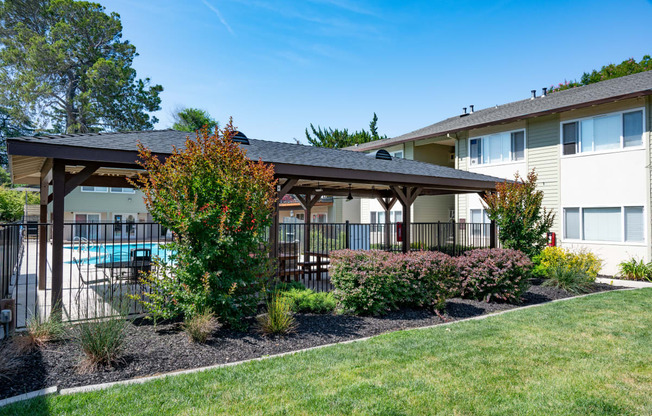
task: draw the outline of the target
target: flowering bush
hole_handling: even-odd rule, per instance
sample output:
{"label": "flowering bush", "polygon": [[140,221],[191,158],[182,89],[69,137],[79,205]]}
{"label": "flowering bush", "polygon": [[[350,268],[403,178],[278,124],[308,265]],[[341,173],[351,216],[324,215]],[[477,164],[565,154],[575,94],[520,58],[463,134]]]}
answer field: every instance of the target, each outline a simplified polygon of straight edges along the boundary
{"label": "flowering bush", "polygon": [[559,247],[546,247],[539,255],[533,258],[535,264],[534,275],[538,277],[549,278],[554,268],[561,267],[574,270],[580,270],[590,278],[595,280],[602,267],[603,261],[592,252],[584,250],[572,251]]}
{"label": "flowering bush", "polygon": [[457,259],[460,277],[460,293],[462,297],[485,301],[498,300],[509,302],[519,302],[523,293],[527,289],[532,263],[528,257],[520,251],[509,249],[476,249],[468,252]]}
{"label": "flowering bush", "polygon": [[444,307],[446,299],[455,295],[457,285],[455,260],[446,254],[435,252],[413,252],[408,254],[392,253],[381,251],[360,251],[343,250],[331,252],[331,278],[335,289],[333,293],[341,306],[355,313],[377,315],[406,306],[428,307],[436,310]]}
{"label": "flowering bush", "polygon": [[140,147],[140,164],[147,170],[133,182],[145,194],[145,202],[154,220],[175,233],[178,237],[169,249],[175,252],[173,270],[166,268],[163,276],[152,276],[144,281],[154,289],[143,302],[149,311],[163,317],[182,315],[187,318],[199,313],[213,313],[224,323],[240,326],[245,316],[253,313],[257,302],[256,295],[260,281],[269,269],[266,250],[260,248],[265,244],[265,229],[271,224],[276,182],[273,173],[273,166],[246,158],[246,150],[231,140],[236,131],[231,122],[226,127],[211,134],[205,129],[197,133],[196,139],[187,139],[184,149],[177,149],[163,162],[147,148]]}

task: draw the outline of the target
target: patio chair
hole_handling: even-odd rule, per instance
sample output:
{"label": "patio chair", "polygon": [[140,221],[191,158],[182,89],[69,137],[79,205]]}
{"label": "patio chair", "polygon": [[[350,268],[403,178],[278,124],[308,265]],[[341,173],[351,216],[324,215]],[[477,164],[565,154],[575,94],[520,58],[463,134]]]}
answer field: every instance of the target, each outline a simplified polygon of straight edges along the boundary
{"label": "patio chair", "polygon": [[[103,277],[94,279],[87,279],[84,275],[82,268],[82,262],[74,257],[71,259],[78,269],[78,273],[80,281],[79,288],[75,297],[77,305],[79,305],[80,296],[83,288],[92,285],[104,283],[110,283],[111,279],[102,270]],[[96,271],[99,269],[95,269]]]}

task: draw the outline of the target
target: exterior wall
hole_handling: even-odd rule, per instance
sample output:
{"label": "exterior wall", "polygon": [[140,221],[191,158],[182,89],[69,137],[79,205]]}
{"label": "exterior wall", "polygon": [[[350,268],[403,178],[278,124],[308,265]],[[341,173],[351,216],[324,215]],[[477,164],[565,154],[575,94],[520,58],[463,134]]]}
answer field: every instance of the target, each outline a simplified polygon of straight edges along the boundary
{"label": "exterior wall", "polygon": [[556,216],[552,231],[559,235],[561,231],[560,202],[559,194],[560,190],[560,173],[559,166],[560,140],[559,115],[550,115],[552,116],[541,117],[528,121],[527,126],[526,151],[527,169],[526,173],[534,169],[538,176],[538,186],[544,193],[543,204],[546,208],[554,210]]}
{"label": "exterior wall", "polygon": [[[618,262],[634,257],[647,261],[652,260],[652,217],[649,212],[652,205],[652,173],[647,171],[650,167],[652,150],[650,126],[652,126],[652,97],[648,96],[541,117],[519,122],[469,131],[467,135],[459,135],[456,145],[456,168],[511,179],[516,171],[525,174],[534,168],[538,176],[538,186],[544,193],[543,206],[555,211],[556,217],[552,231],[556,232],[558,244],[566,248],[591,250],[606,261],[602,273],[616,274]],[[605,153],[562,156],[560,142],[562,122],[575,119],[622,111],[645,107],[644,149],[615,150]],[[646,241],[642,243],[608,242],[593,242],[578,240],[563,241],[563,207],[610,207],[643,206],[646,225]],[[481,166],[470,166],[468,150],[468,138],[499,132],[525,128],[526,136],[525,162]],[[481,208],[480,199],[477,195],[461,196],[456,197],[456,220],[469,219],[470,210]]]}
{"label": "exterior wall", "polygon": [[[455,211],[455,195],[443,195],[441,196],[421,196],[417,198],[413,205],[412,212],[412,222],[446,222],[450,221],[450,213]],[[452,146],[431,143],[424,145],[415,145],[413,156],[414,160],[450,167],[454,167],[455,163],[454,156],[455,148]],[[453,154],[453,159],[450,158]]]}
{"label": "exterior wall", "polygon": [[[133,194],[111,193],[82,192],[80,186],[65,197],[64,208],[67,213],[97,213],[102,214],[102,220],[111,221],[113,213],[132,214],[136,215],[148,213],[144,202],[142,193],[138,190]],[[71,219],[74,223],[74,214]],[[50,212],[52,208],[50,204],[49,208]]]}
{"label": "exterior wall", "polygon": [[[280,223],[286,222],[286,218],[294,217],[299,213],[306,213],[301,206],[294,206],[290,208],[281,208],[279,211],[279,219]],[[316,205],[311,210],[311,215],[320,214],[325,214],[327,217],[325,222],[334,222],[331,211],[331,205]]]}
{"label": "exterior wall", "polygon": [[[562,156],[558,145],[557,154],[560,167],[560,206],[557,217],[559,226],[558,239],[563,247],[590,250],[606,261],[601,273],[611,275],[618,273],[618,263],[633,257],[650,261],[650,207],[649,162],[650,158],[649,141],[650,122],[649,107],[644,114],[647,118],[643,148],[623,149],[597,153],[584,153]],[[641,243],[621,242],[594,242],[579,240],[564,240],[563,235],[563,207],[623,207],[625,206],[643,206],[646,226],[646,241]],[[641,107],[649,106],[649,99],[641,98],[560,114],[560,122]],[[559,136],[560,126],[557,126]]]}

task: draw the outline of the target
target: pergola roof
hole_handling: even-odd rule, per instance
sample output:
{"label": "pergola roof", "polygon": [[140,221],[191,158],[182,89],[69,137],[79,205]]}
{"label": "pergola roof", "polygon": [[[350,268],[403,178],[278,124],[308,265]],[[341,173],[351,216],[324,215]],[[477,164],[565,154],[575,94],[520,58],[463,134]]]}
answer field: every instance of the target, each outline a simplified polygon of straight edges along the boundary
{"label": "pergola roof", "polygon": [[[325,192],[346,191],[351,187],[355,194],[364,191],[386,191],[392,186],[417,186],[423,189],[421,195],[449,193],[493,191],[496,183],[504,180],[499,178],[411,160],[396,158],[389,160],[377,159],[373,156],[347,150],[322,148],[296,144],[250,139],[248,145],[242,144],[250,158],[274,164],[276,176],[280,178],[295,178],[297,190],[317,187],[326,188]],[[107,186],[111,186],[110,178],[134,176],[140,168],[136,163],[139,142],[154,153],[164,157],[172,153],[174,147],[183,148],[189,133],[169,130],[139,132],[78,134],[12,138],[7,140],[13,182],[19,183],[39,184],[41,168],[46,159],[66,159],[67,173],[74,174],[90,163],[100,165],[91,178],[83,183],[87,185],[99,185],[104,177]]]}

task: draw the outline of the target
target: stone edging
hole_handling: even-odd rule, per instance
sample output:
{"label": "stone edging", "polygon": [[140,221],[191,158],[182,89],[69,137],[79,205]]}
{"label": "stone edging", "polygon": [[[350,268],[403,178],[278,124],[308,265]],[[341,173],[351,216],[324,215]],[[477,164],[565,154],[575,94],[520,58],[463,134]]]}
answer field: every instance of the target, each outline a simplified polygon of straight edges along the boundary
{"label": "stone edging", "polygon": [[259,361],[291,355],[332,346],[347,344],[364,341],[393,332],[422,330],[455,324],[467,321],[480,320],[512,312],[575,299],[611,292],[622,291],[636,290],[636,288],[627,288],[623,289],[618,289],[608,292],[598,292],[555,300],[548,302],[509,309],[469,318],[432,325],[387,332],[371,336],[334,343],[321,345],[282,353],[229,363],[225,363],[191,369],[175,371],[151,376],[85,386],[74,387],[59,390],[56,386],[34,392],[12,397],[0,401],[0,407],[16,402],[29,399],[47,394],[51,394],[57,392],[61,395],[65,395],[102,390],[119,385],[124,385],[141,384],[158,379],[185,374],[197,373],[216,369],[229,367],[255,361]]}

